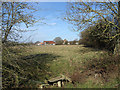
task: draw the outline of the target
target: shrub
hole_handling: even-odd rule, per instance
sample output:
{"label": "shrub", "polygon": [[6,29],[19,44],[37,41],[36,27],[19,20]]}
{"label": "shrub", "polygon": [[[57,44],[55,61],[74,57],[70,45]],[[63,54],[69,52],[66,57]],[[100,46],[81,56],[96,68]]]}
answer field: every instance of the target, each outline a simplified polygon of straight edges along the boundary
{"label": "shrub", "polygon": [[26,45],[22,46],[23,45],[9,46],[9,47],[4,44],[2,48],[2,56],[3,54],[2,59],[2,87],[5,88],[15,88],[20,87],[18,88],[25,87],[23,88],[28,87],[30,88],[30,86],[35,87],[36,87],[36,84],[33,83],[38,80],[39,81],[43,81],[45,76],[47,72],[45,72],[49,69],[48,66],[44,63],[46,63],[47,60],[48,62],[47,57],[49,57],[53,58],[55,57],[50,55],[44,54],[38,54],[28,55],[23,52],[27,52],[28,46],[29,45],[24,46]]}
{"label": "shrub", "polygon": [[[120,67],[119,69],[120,62],[119,59],[120,61],[120,56],[118,55],[112,56],[104,54],[104,55],[99,58],[95,58],[88,60],[83,63],[83,67],[85,67],[81,70],[83,71],[79,70],[80,66],[75,68],[75,70],[71,76],[72,81],[76,84],[77,83],[81,84],[85,84],[87,82],[92,79],[94,83],[94,84],[98,84],[99,82],[99,86],[102,82],[102,84],[106,85],[112,82],[117,81],[117,85],[120,85],[120,80],[118,72],[119,73],[120,73],[119,71]],[[95,75],[98,75],[96,79],[95,76]],[[113,86],[116,85],[115,83]]]}
{"label": "shrub", "polygon": [[89,27],[83,31],[81,33],[81,38],[80,43],[84,44],[85,45],[93,47],[102,49],[106,49],[110,51],[113,51],[115,44],[115,38],[114,40],[110,40],[110,37],[114,35],[115,33],[115,31],[113,27],[112,26],[112,25],[105,26],[109,23],[104,22],[101,20],[100,19],[99,24],[95,24],[95,25]]}
{"label": "shrub", "polygon": [[90,60],[87,62],[86,63],[85,67],[88,69],[97,69],[95,70],[99,69],[103,69],[110,72],[111,71],[120,64],[120,60],[119,62],[120,58],[120,55],[117,55],[113,56],[108,56],[100,57],[99,59],[95,58],[91,60]]}
{"label": "shrub", "polygon": [[[86,62],[85,64],[86,70],[94,71],[94,73],[99,74],[100,74],[102,79],[103,79],[103,82],[110,81],[108,80],[114,79],[120,77],[118,76],[119,70],[120,60],[119,62],[120,58],[120,55],[114,55],[116,56],[110,55],[112,56],[108,55],[106,56],[105,54],[105,56],[98,58],[100,59],[95,58]],[[114,73],[114,77],[110,75],[112,74]]]}

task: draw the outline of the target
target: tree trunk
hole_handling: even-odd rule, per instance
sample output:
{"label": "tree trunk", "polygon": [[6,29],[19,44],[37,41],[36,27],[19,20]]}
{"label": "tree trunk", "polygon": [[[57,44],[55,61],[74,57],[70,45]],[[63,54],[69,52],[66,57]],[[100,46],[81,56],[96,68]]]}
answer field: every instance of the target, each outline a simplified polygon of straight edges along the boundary
{"label": "tree trunk", "polygon": [[[117,43],[114,50],[114,54],[120,55],[120,36],[118,36],[116,42],[117,40]],[[120,0],[118,3],[118,26],[119,28],[118,27],[117,33],[120,33]]]}
{"label": "tree trunk", "polygon": [[[11,9],[12,15],[12,19],[10,27],[8,27],[9,25],[9,23],[6,24],[8,24],[5,34],[3,42],[6,42],[8,38],[9,35],[14,23],[13,22],[14,17],[13,19],[14,15],[14,12],[13,11],[14,5],[13,7],[14,2],[12,3],[11,4],[12,8]],[[10,15],[9,16],[10,18]]]}
{"label": "tree trunk", "polygon": [[11,25],[9,29],[6,31],[3,42],[6,42],[11,29],[13,25]]}

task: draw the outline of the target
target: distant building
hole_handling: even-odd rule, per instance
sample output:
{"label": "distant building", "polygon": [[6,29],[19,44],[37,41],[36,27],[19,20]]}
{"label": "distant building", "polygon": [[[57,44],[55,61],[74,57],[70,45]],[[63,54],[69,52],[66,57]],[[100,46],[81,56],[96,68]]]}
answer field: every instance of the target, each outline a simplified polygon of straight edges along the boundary
{"label": "distant building", "polygon": [[68,43],[66,44],[71,45],[79,45],[79,42],[77,41],[68,41]]}
{"label": "distant building", "polygon": [[41,41],[40,45],[44,45],[43,41],[42,43]]}
{"label": "distant building", "polygon": [[40,43],[37,43],[37,45],[40,45]]}
{"label": "distant building", "polygon": [[46,45],[55,45],[55,42],[53,41],[44,41],[43,44]]}
{"label": "distant building", "polygon": [[40,42],[39,43],[35,44],[39,46],[40,45],[44,45],[44,43]]}
{"label": "distant building", "polygon": [[77,45],[80,43],[78,42],[74,43]]}
{"label": "distant building", "polygon": [[70,45],[70,42],[68,42],[68,45]]}

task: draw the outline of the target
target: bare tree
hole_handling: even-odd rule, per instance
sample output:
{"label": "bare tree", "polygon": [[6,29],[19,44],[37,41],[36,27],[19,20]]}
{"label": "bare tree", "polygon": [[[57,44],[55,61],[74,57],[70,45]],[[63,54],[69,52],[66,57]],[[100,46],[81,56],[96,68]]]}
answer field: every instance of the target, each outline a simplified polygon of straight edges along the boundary
{"label": "bare tree", "polygon": [[[68,15],[64,18],[67,20],[75,26],[76,27],[72,29],[79,31],[80,30],[81,30],[85,29],[90,26],[99,24],[99,22],[98,21],[102,19],[103,20],[105,20],[103,21],[108,23],[105,23],[106,27],[103,31],[104,36],[105,34],[107,35],[106,31],[108,27],[112,25],[114,27],[114,31],[116,34],[110,37],[109,38],[110,41],[116,38],[116,42],[114,43],[118,43],[116,45],[118,48],[120,41],[119,43],[120,31],[120,1],[118,2],[113,2],[109,1],[111,2],[74,2],[68,3],[68,9],[66,13]],[[118,50],[118,49],[119,48],[115,49]],[[109,18],[110,17],[112,18]]]}
{"label": "bare tree", "polygon": [[25,30],[21,30],[19,27],[18,29],[19,25],[19,24],[23,23],[27,26],[25,27],[28,27],[36,22],[35,17],[33,17],[33,14],[36,10],[32,7],[31,3],[23,2],[3,2],[2,5],[2,36],[3,42],[6,42],[8,39],[8,37],[13,38],[20,36],[18,35],[20,34],[15,32],[19,31],[23,31]]}

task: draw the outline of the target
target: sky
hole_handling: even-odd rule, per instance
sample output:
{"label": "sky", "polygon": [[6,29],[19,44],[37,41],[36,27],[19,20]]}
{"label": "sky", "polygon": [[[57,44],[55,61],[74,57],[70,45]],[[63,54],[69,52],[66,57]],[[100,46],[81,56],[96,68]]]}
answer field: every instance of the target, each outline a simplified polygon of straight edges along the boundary
{"label": "sky", "polygon": [[[72,30],[72,26],[74,26],[70,24],[66,21],[62,19],[64,18],[66,11],[67,7],[67,3],[65,2],[40,2],[36,5],[37,4],[33,4],[34,6],[38,11],[35,12],[34,15],[37,19],[41,18],[45,18],[44,19],[39,21],[32,26],[28,28],[25,27],[25,25],[22,25],[22,29],[32,30],[34,31],[25,32],[27,33],[22,33],[23,38],[19,41],[24,42],[28,42],[33,41],[31,42],[41,41],[39,42],[48,41],[53,41],[55,37],[61,37],[63,39],[68,39],[66,40],[70,41],[81,38],[79,36],[79,32],[76,32]],[[41,23],[42,22],[44,23]]]}

